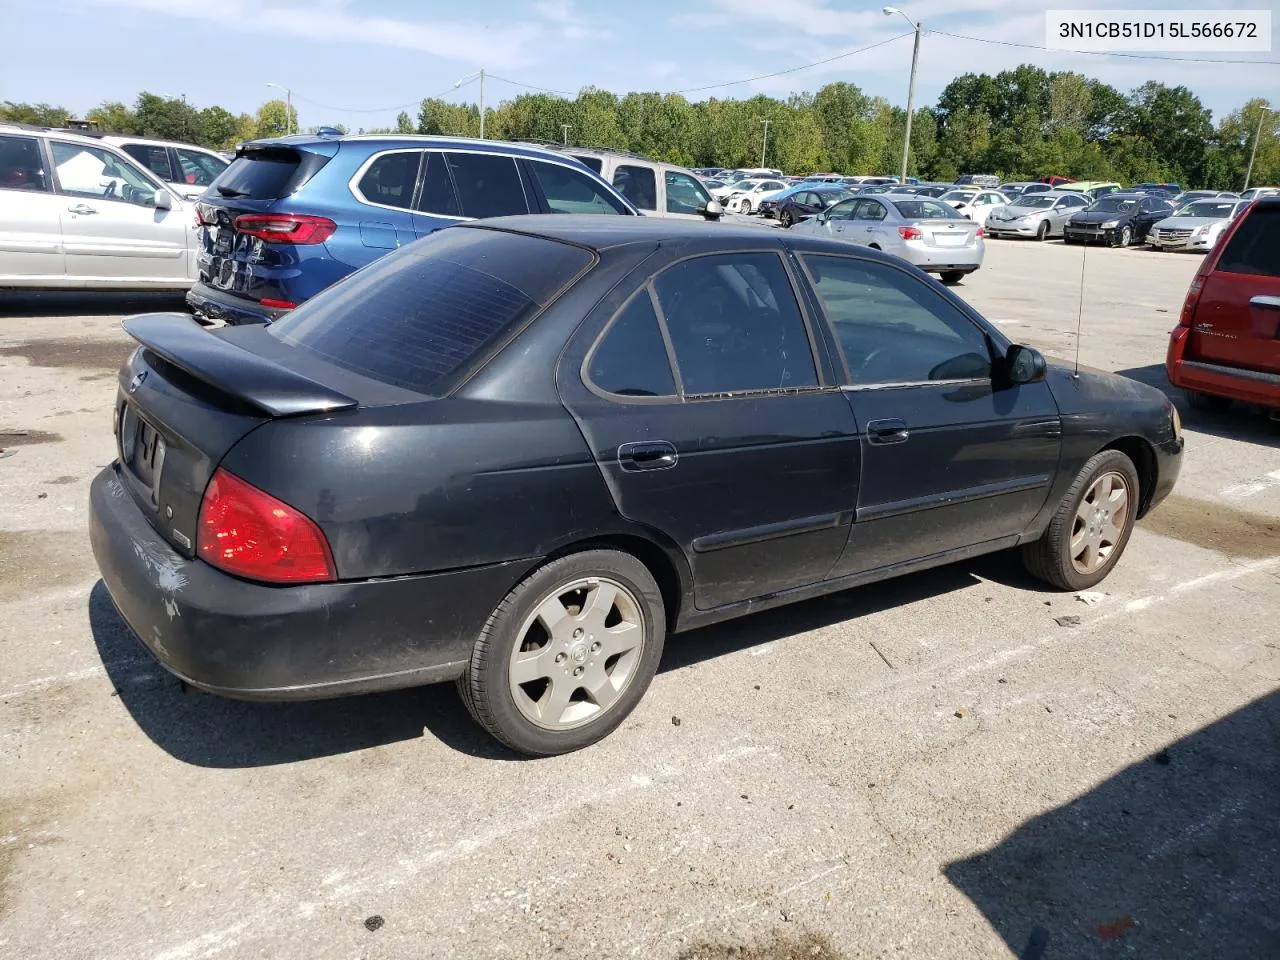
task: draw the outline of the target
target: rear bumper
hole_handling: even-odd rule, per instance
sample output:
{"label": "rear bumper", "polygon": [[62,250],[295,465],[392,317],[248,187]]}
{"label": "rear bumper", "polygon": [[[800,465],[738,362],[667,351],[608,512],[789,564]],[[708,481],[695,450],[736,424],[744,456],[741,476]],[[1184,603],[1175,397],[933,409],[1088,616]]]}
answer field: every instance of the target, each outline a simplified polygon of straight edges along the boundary
{"label": "rear bumper", "polygon": [[199,281],[187,293],[187,303],[197,315],[231,324],[266,323],[278,318],[290,311],[283,309],[265,307],[253,300],[215,289]]}
{"label": "rear bumper", "polygon": [[918,241],[907,241],[903,243],[904,251],[903,258],[926,272],[960,272],[969,273],[979,269],[983,261],[985,250],[984,242],[979,237],[973,245],[962,247],[939,247],[927,246]]}
{"label": "rear bumper", "polygon": [[1167,374],[1171,385],[1190,391],[1228,398],[1268,408],[1280,408],[1280,372],[1263,372],[1198,361],[1184,359],[1189,329],[1178,326],[1171,335],[1166,361]]}
{"label": "rear bumper", "polygon": [[366,581],[277,587],[251,583],[226,575],[204,562],[180,557],[152,528],[123,486],[115,463],[93,479],[90,496],[90,538],[97,565],[116,608],[149,652],[168,670],[199,689],[234,698],[271,700],[312,699],[419,685],[456,678],[464,671],[473,643],[493,609],[530,564],[513,562],[455,572]]}

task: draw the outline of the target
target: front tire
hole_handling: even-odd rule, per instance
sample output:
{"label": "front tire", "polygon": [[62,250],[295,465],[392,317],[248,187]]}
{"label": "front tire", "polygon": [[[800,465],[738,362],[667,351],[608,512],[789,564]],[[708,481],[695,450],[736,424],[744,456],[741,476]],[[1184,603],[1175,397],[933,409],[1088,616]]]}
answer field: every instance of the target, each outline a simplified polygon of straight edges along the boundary
{"label": "front tire", "polygon": [[569,555],[538,569],[514,588],[495,610],[476,641],[466,673],[458,682],[459,691],[473,717],[494,737],[517,752],[533,756],[549,756],[579,750],[609,735],[635,708],[656,672],[665,640],[666,616],[661,592],[647,568],[630,554],[604,549]]}
{"label": "front tire", "polygon": [[1047,239],[1049,231],[1049,225],[1047,221],[1042,221],[1038,226],[1035,237],[1036,240],[1042,242]]}
{"label": "front tire", "polygon": [[1068,489],[1041,539],[1023,546],[1021,552],[1024,565],[1032,575],[1062,590],[1077,591],[1094,586],[1108,575],[1124,551],[1131,533],[1140,501],[1139,479],[1133,462],[1121,451],[1104,450],[1089,460]]}
{"label": "front tire", "polygon": [[787,210],[782,213],[780,220],[782,228],[790,228],[794,222],[791,212]]}
{"label": "front tire", "polygon": [[1126,225],[1120,232],[1117,245],[1122,248],[1127,248],[1130,244],[1132,240],[1132,231],[1130,227]]}

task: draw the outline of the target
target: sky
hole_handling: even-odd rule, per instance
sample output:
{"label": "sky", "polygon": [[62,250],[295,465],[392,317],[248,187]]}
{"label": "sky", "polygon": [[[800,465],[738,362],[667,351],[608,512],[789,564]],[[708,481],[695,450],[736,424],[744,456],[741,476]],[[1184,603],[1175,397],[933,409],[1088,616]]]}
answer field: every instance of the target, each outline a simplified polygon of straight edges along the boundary
{"label": "sky", "polygon": [[[583,86],[682,93],[693,100],[811,91],[838,79],[905,105],[912,48],[911,28],[901,16],[884,16],[879,3],[850,0],[302,0],[0,0],[0,99],[57,103],[80,113],[107,99],[131,104],[141,90],[248,113],[279,93],[268,82],[291,87],[301,126],[341,123],[351,129],[391,126],[400,108],[416,116],[416,103],[428,95],[475,103],[478,83],[455,83],[483,67],[489,75],[484,94],[488,106],[536,87],[574,95]],[[903,0],[896,5],[924,26],[915,102],[930,105],[949,81],[963,72],[994,72],[1028,62],[1049,70],[1076,70],[1127,91],[1149,80],[1189,86],[1218,118],[1256,95],[1280,100],[1280,65],[1234,66],[1095,56],[1004,45],[1045,43],[1045,9],[1117,7],[1097,0]],[[1271,54],[1190,53],[1165,56],[1280,60],[1280,16],[1274,14]],[[733,84],[882,42],[874,49],[785,75]],[[1157,5],[1125,0],[1125,8],[1222,8],[1205,0],[1161,0]],[[1231,5],[1265,8],[1270,0],[1235,0]],[[958,34],[1001,43],[966,40],[943,34]]]}

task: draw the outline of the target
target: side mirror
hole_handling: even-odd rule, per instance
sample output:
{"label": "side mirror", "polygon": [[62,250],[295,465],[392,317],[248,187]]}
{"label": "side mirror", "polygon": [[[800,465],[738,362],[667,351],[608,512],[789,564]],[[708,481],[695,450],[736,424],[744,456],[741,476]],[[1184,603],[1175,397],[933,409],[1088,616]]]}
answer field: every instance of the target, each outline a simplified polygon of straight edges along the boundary
{"label": "side mirror", "polygon": [[1044,356],[1035,348],[1016,344],[1010,346],[1006,352],[1004,366],[1006,379],[1011,385],[1029,384],[1041,381],[1046,377],[1047,363]]}
{"label": "side mirror", "polygon": [[712,199],[698,212],[709,220],[717,220],[723,215],[724,211],[723,205],[719,201]]}
{"label": "side mirror", "polygon": [[819,223],[824,223],[828,221],[830,217],[829,210],[822,210],[816,214],[815,220]]}
{"label": "side mirror", "polygon": [[173,202],[171,194],[166,189],[156,189],[154,196],[154,205],[157,210],[171,210],[173,207]]}

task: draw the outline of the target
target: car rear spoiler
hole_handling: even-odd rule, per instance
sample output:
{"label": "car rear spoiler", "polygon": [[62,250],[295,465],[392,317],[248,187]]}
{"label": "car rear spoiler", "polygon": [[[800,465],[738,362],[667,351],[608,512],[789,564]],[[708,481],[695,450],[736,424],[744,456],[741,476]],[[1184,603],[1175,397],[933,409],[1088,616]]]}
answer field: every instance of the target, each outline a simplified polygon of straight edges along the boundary
{"label": "car rear spoiler", "polygon": [[231,398],[277,418],[337,411],[357,407],[357,401],[278,364],[241,348],[203,327],[191,316],[175,313],[158,313],[130,317],[123,321],[123,329],[146,349],[196,380]]}

